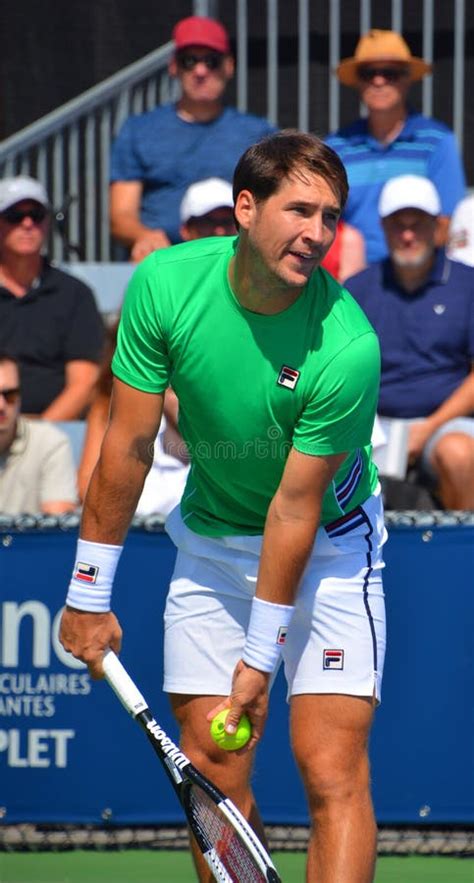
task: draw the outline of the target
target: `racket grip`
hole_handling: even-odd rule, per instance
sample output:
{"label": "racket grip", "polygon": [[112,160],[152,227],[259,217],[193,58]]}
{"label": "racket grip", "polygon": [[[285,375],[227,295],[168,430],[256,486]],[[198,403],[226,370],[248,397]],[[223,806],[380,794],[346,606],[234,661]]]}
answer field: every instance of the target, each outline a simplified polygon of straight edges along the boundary
{"label": "racket grip", "polygon": [[103,660],[103,668],[106,679],[128,712],[134,717],[149,707],[147,703],[120,661],[114,652],[110,649],[105,652]]}

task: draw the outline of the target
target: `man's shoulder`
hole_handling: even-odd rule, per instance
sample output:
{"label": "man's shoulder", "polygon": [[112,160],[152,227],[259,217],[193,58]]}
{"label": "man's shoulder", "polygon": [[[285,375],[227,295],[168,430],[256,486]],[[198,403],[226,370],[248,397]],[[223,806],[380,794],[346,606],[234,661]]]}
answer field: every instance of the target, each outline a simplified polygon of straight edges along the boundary
{"label": "man's shoulder", "polygon": [[18,420],[18,425],[16,437],[16,441],[23,442],[25,452],[39,459],[59,447],[63,446],[67,447],[69,442],[66,434],[53,423],[45,420],[37,419],[32,419],[22,416]]}
{"label": "man's shoulder", "polygon": [[367,123],[366,118],[358,118],[358,119],[328,135],[325,140],[328,145],[336,149],[349,146],[352,142],[356,143],[365,140],[368,134]]}
{"label": "man's shoulder", "polygon": [[240,111],[231,106],[227,106],[219,118],[221,124],[244,127],[247,132],[253,131],[258,135],[262,136],[274,133],[278,131],[277,127],[269,122],[268,119],[249,113]]}
{"label": "man's shoulder", "polygon": [[342,285],[333,278],[328,272],[323,270],[330,309],[331,316],[337,321],[338,325],[344,327],[347,333],[347,339],[359,337],[364,334],[373,332],[373,328],[359,304],[346,284]]}
{"label": "man's shoulder", "polygon": [[409,111],[404,129],[405,134],[418,134],[425,136],[433,135],[438,139],[441,137],[453,136],[452,130],[443,122],[433,117],[428,117],[415,111]]}
{"label": "man's shoulder", "polygon": [[346,279],[343,286],[352,294],[366,291],[369,295],[374,286],[379,286],[382,275],[383,261],[379,261],[369,265],[364,269]]}
{"label": "man's shoulder", "polygon": [[161,281],[165,279],[168,272],[173,276],[179,273],[184,275],[189,274],[191,268],[203,267],[204,269],[215,264],[216,260],[220,257],[224,258],[233,256],[235,237],[208,237],[177,244],[165,249],[160,249],[147,256],[138,266],[131,279],[137,281],[155,277]]}
{"label": "man's shoulder", "polygon": [[50,289],[58,293],[68,294],[73,298],[88,296],[93,296],[92,289],[83,281],[65,270],[46,262],[44,268],[41,281],[42,287]]}
{"label": "man's shoulder", "polygon": [[155,128],[179,119],[176,113],[175,105],[172,103],[166,103],[138,114],[131,114],[125,121],[122,128],[132,130],[138,135],[147,130]]}

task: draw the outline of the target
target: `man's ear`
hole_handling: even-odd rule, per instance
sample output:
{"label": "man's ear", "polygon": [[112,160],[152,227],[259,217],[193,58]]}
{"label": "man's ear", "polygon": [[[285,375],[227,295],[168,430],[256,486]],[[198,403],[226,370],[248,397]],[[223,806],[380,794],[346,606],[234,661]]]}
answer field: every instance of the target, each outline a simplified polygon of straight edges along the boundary
{"label": "man's ear", "polygon": [[237,222],[240,227],[246,230],[248,229],[256,211],[256,203],[253,194],[248,190],[241,190],[237,196],[234,210],[234,214]]}
{"label": "man's ear", "polygon": [[175,78],[178,76],[178,68],[176,59],[175,55],[174,57],[173,55],[168,64],[168,72],[170,76],[170,77]]}
{"label": "man's ear", "polygon": [[234,59],[231,55],[227,55],[224,59],[223,64],[223,71],[226,78],[228,80],[232,79],[234,75],[235,71],[235,64]]}

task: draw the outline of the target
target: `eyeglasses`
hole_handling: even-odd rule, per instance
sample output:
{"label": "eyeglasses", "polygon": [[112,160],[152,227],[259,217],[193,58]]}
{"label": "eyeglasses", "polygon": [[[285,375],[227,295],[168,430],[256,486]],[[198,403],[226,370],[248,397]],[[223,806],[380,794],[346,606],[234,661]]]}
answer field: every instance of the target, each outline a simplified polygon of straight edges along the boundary
{"label": "eyeglasses", "polygon": [[34,224],[39,224],[43,222],[47,215],[47,209],[41,205],[28,209],[16,209],[15,207],[9,208],[0,214],[1,219],[12,225],[16,225],[22,223],[25,218],[30,218]]}
{"label": "eyeglasses", "polygon": [[376,77],[383,77],[388,83],[393,83],[408,75],[408,70],[403,68],[383,67],[360,67],[358,70],[358,78],[364,82],[371,82]]}
{"label": "eyeglasses", "polygon": [[8,404],[14,404],[18,399],[20,395],[20,387],[12,388],[0,389],[0,397],[3,397]]}
{"label": "eyeglasses", "polygon": [[182,53],[177,56],[177,60],[180,67],[187,71],[192,71],[198,63],[203,63],[206,65],[207,69],[212,71],[216,70],[221,66],[223,59],[223,54],[214,52],[199,56],[189,53]]}

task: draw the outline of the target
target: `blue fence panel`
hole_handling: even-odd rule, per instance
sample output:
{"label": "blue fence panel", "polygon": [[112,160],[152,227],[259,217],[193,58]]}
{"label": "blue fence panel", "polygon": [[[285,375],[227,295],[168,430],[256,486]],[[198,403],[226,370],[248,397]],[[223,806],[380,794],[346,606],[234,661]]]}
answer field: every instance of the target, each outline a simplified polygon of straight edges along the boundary
{"label": "blue fence panel", "polygon": [[[0,604],[0,806],[5,807],[4,823],[19,822],[145,824],[182,822],[181,811],[158,762],[143,736],[104,682],[92,682],[84,666],[66,655],[57,640],[58,621],[74,555],[75,531],[55,531],[0,534]],[[474,527],[392,528],[386,550],[386,590],[389,621],[389,642],[382,705],[378,711],[370,746],[377,817],[380,823],[469,823],[474,821],[473,694],[472,635],[474,631]],[[166,731],[176,737],[177,731],[162,689],[162,612],[175,552],[166,534],[131,530],[119,568],[115,592],[115,609],[125,628],[122,658]],[[266,823],[307,824],[305,797],[288,745],[288,713],[283,676],[278,676],[272,696],[270,716],[255,766],[255,791]]]}

